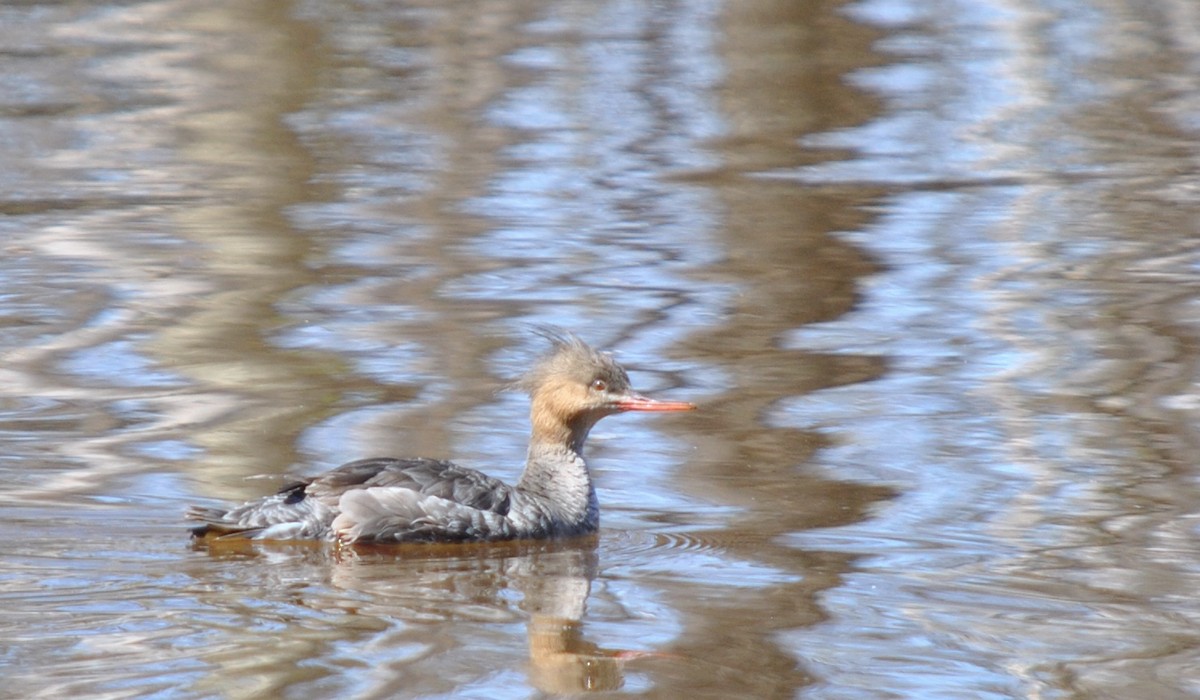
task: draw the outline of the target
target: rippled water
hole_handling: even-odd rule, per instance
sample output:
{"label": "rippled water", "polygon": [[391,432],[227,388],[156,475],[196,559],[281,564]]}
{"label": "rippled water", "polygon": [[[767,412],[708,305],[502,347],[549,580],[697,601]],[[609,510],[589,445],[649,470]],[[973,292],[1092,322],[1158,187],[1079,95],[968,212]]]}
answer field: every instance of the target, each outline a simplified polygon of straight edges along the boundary
{"label": "rippled water", "polygon": [[[1190,0],[1051,2],[440,2],[174,2],[24,3],[0,6],[0,520],[0,695],[17,698],[531,697],[589,691],[668,697],[950,698],[1169,698],[1199,695],[1198,383],[1200,12]],[[274,490],[286,474],[309,474],[366,455],[444,456],[513,480],[524,452],[526,400],[501,389],[541,348],[531,326],[560,324],[617,353],[640,390],[701,403],[694,415],[607,419],[588,443],[604,513],[598,538],[564,543],[338,552],[319,546],[192,547],[181,517],[187,504],[245,500]]]}

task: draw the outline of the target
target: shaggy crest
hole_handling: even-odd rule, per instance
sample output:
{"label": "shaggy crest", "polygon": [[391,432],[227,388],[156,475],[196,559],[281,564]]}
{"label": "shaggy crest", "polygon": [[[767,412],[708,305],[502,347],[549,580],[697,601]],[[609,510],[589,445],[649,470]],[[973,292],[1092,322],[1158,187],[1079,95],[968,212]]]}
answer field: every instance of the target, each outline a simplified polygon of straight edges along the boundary
{"label": "shaggy crest", "polygon": [[539,327],[534,331],[551,342],[552,347],[536,361],[532,367],[513,383],[512,387],[532,395],[551,377],[568,377],[582,384],[587,384],[596,379],[601,379],[613,390],[627,390],[630,386],[630,381],[625,371],[614,361],[609,353],[595,350],[575,334],[565,330],[552,327]]}

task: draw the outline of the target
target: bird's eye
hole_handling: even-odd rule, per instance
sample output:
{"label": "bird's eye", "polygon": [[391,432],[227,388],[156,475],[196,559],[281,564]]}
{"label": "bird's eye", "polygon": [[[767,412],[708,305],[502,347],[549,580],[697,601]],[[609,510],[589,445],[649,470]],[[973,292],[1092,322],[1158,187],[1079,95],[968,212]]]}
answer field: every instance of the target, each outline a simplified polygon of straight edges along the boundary
{"label": "bird's eye", "polygon": [[596,379],[591,382],[590,387],[593,391],[602,392],[607,390],[608,386],[604,380],[600,379]]}

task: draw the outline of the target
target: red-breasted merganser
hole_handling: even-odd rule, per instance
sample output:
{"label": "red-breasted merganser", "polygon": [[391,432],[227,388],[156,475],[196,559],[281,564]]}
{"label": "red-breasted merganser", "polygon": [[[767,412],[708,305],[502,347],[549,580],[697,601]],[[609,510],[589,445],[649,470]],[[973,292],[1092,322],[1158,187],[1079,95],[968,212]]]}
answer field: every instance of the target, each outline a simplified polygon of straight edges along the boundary
{"label": "red-breasted merganser", "polygon": [[204,523],[192,530],[195,537],[240,538],[262,540],[327,540],[345,543],[459,542],[566,537],[596,532],[599,522],[599,506],[583,450],[590,429],[605,416],[628,411],[684,411],[696,408],[692,403],[649,399],[633,391],[625,370],[606,353],[597,352],[572,333],[549,331],[543,333],[554,346],[514,385],[530,394],[532,431],[525,468],[515,487],[480,472],[445,461],[423,458],[376,458],[350,462],[321,475],[286,486],[277,493],[231,509],[192,507],[187,517]]}

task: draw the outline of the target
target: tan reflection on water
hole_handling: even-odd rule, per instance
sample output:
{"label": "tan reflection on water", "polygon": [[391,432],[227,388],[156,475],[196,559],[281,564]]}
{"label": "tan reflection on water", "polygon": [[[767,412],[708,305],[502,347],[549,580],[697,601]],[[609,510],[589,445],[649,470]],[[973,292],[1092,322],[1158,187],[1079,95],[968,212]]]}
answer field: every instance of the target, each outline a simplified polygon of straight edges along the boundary
{"label": "tan reflection on water", "polygon": [[[587,639],[583,618],[597,566],[596,542],[584,540],[578,542],[493,544],[480,546],[347,549],[335,552],[319,545],[251,545],[244,543],[218,543],[201,548],[230,576],[225,587],[235,590],[264,585],[262,564],[272,569],[268,599],[283,595],[273,607],[277,610],[290,606],[322,612],[334,626],[305,624],[301,617],[282,622],[289,628],[275,644],[261,644],[253,605],[246,608],[245,640],[231,628],[226,651],[204,652],[205,658],[219,667],[198,688],[230,697],[261,697],[330,674],[330,668],[303,668],[307,660],[327,657],[334,666],[357,667],[359,692],[376,698],[452,691],[454,656],[468,640],[456,641],[454,636],[471,633],[470,622],[480,631],[522,619],[504,598],[511,592],[520,593],[528,641],[528,680],[542,692],[557,693],[618,689],[623,683],[623,667],[628,660],[655,656],[652,650],[605,649]],[[218,610],[237,607],[226,591],[218,591],[208,603]],[[198,567],[202,559],[189,567],[200,579],[208,577]],[[512,663],[499,651],[497,670]],[[354,657],[355,645],[366,652],[359,659]],[[433,660],[444,655],[443,663],[414,663]]]}
{"label": "tan reflection on water", "polygon": [[[285,365],[262,350],[275,303],[283,293],[309,281],[302,263],[309,246],[290,232],[285,218],[286,206],[313,196],[311,159],[286,126],[283,117],[303,105],[318,74],[310,51],[316,35],[303,23],[290,20],[290,3],[271,2],[203,9],[180,3],[134,5],[115,12],[79,15],[52,27],[50,42],[76,43],[97,52],[85,69],[96,79],[153,84],[127,106],[96,103],[97,122],[76,129],[105,133],[111,151],[63,152],[57,165],[65,170],[117,168],[128,181],[121,189],[97,189],[91,209],[80,213],[73,225],[49,227],[31,240],[44,254],[84,260],[96,270],[87,279],[123,291],[106,302],[86,326],[61,333],[56,342],[10,355],[10,364],[23,365],[40,384],[29,392],[87,404],[125,399],[141,401],[155,419],[125,431],[93,427],[91,434],[109,434],[63,445],[63,452],[87,462],[86,471],[74,470],[39,485],[48,494],[94,489],[99,481],[129,470],[128,444],[158,440],[186,440],[211,454],[213,472],[256,473],[295,461],[288,436],[328,408],[310,392],[300,400],[279,390],[299,376],[331,362],[292,356]],[[172,388],[118,389],[71,385],[56,366],[73,354],[124,337],[137,338],[136,347],[169,371],[203,388],[181,393]],[[120,37],[125,49],[108,55],[93,48],[104,43],[103,37]],[[172,205],[135,204],[142,192],[152,193]],[[181,236],[184,244],[155,245],[165,234]],[[171,50],[156,49],[165,32],[171,39]],[[43,496],[26,491],[13,497],[27,499]]]}

